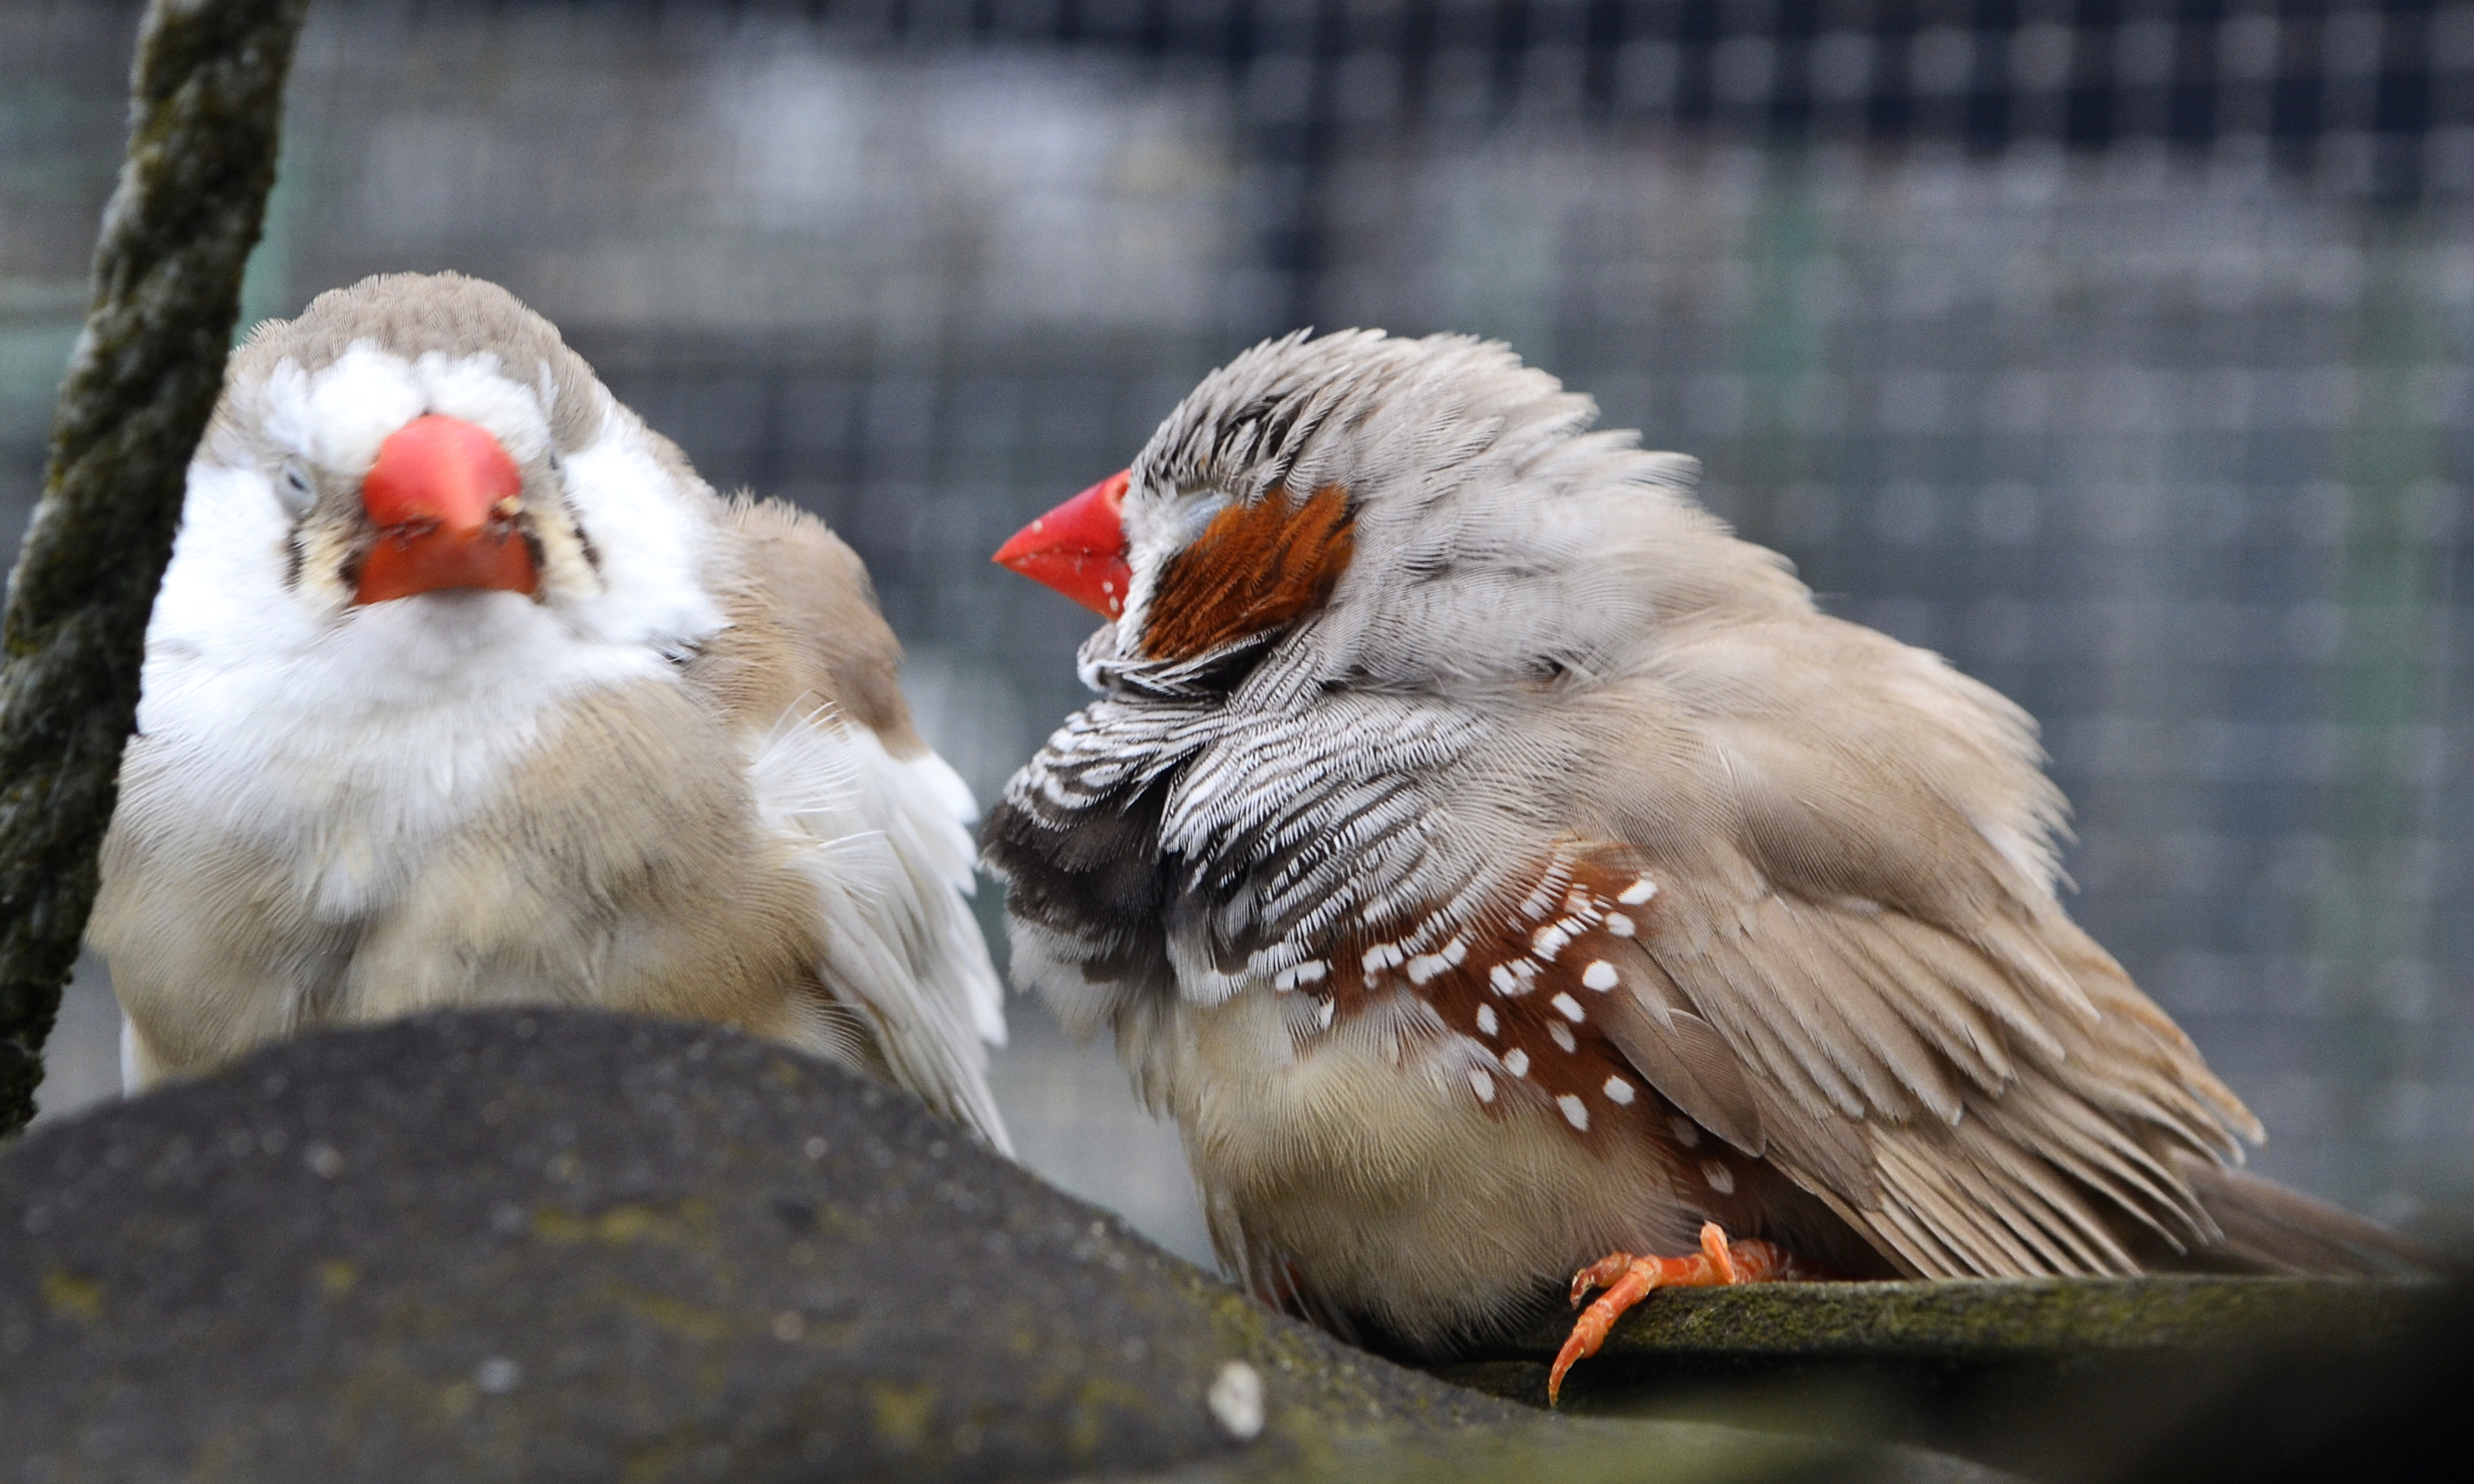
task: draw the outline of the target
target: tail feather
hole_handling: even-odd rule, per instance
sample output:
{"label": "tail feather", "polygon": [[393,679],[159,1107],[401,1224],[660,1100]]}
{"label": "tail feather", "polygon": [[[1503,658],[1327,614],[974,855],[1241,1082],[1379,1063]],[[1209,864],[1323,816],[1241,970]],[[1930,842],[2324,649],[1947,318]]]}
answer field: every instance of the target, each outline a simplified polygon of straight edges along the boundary
{"label": "tail feather", "polygon": [[2186,1156],[2181,1169],[2201,1204],[2222,1231],[2222,1240],[2189,1264],[2158,1263],[2156,1267],[2192,1266],[2271,1275],[2385,1277],[2437,1276],[2447,1266],[2436,1253],[2384,1227],[2330,1204],[2241,1170]]}

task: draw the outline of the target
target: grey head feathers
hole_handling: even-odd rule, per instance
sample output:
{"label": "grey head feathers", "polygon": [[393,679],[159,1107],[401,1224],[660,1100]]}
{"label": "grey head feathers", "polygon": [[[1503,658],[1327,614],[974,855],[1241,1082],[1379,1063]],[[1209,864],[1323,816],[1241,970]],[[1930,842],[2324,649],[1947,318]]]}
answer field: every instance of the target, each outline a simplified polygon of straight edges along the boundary
{"label": "grey head feathers", "polygon": [[1685,455],[1641,450],[1632,431],[1589,432],[1597,407],[1499,344],[1448,334],[1413,340],[1354,329],[1314,338],[1298,333],[1253,348],[1205,378],[1167,418],[1132,465],[1125,516],[1134,578],[1126,616],[1086,653],[1086,671],[1103,683],[1146,669],[1145,639],[1164,571],[1228,507],[1336,489],[1346,500],[1355,551],[1326,601],[1281,641],[1303,678],[1417,689],[1494,688],[1602,671],[1659,617],[1726,604],[1749,609],[1809,608],[1809,596],[1775,554],[1736,541],[1690,498],[1699,465]]}
{"label": "grey head feathers", "polygon": [[227,391],[207,434],[210,448],[224,449],[256,436],[263,386],[280,366],[312,377],[340,360],[355,346],[365,346],[412,361],[430,354],[453,360],[483,354],[497,362],[503,377],[535,392],[558,450],[573,451],[594,438],[613,401],[582,358],[566,345],[556,327],[498,284],[454,273],[420,274],[376,275],[319,295],[295,319],[263,321],[233,353],[227,369]]}

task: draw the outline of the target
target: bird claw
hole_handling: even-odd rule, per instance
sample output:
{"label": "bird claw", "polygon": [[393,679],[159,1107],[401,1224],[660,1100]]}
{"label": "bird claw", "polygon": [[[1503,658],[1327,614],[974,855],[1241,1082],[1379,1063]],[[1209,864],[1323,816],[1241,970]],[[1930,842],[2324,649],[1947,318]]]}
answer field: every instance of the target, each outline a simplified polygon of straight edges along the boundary
{"label": "bird claw", "polygon": [[1629,1253],[1615,1253],[1581,1270],[1575,1277],[1570,1287],[1569,1300],[1571,1306],[1578,1308],[1591,1291],[1613,1285],[1627,1270],[1635,1260]]}
{"label": "bird claw", "polygon": [[1722,1286],[1779,1279],[1792,1275],[1792,1264],[1785,1252],[1759,1238],[1730,1242],[1716,1222],[1704,1222],[1700,1234],[1702,1252],[1689,1256],[1661,1257],[1613,1253],[1581,1270],[1572,1280],[1570,1298],[1576,1307],[1594,1289],[1606,1290],[1578,1319],[1550,1370],[1548,1396],[1550,1407],[1557,1403],[1562,1380],[1573,1364],[1597,1352],[1617,1319],[1653,1290],[1661,1287]]}

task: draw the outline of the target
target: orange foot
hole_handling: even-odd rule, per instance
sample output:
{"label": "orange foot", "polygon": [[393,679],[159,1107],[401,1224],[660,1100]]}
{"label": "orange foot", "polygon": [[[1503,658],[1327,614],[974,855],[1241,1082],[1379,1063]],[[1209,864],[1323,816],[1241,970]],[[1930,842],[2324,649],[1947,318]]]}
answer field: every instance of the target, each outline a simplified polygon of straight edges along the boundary
{"label": "orange foot", "polygon": [[1547,1387],[1550,1406],[1556,1405],[1563,1377],[1573,1364],[1597,1352],[1616,1320],[1654,1289],[1669,1286],[1716,1286],[1782,1279],[1796,1276],[1795,1264],[1784,1251],[1766,1241],[1753,1238],[1731,1243],[1716,1222],[1705,1222],[1700,1233],[1702,1253],[1685,1257],[1637,1257],[1622,1253],[1613,1253],[1577,1273],[1570,1288],[1571,1302],[1577,1307],[1592,1290],[1603,1287],[1608,1290],[1581,1315],[1554,1362]]}

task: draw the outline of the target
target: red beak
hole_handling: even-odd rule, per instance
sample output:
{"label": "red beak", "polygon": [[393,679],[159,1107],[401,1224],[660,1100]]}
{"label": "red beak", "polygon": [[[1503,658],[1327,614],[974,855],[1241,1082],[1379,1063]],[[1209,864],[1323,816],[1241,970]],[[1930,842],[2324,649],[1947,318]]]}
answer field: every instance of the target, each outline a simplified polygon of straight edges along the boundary
{"label": "red beak", "polygon": [[1122,503],[1129,482],[1129,472],[1120,472],[1053,509],[1018,532],[994,554],[993,561],[1053,589],[1104,617],[1113,619],[1121,615],[1132,575],[1127,560],[1128,545],[1122,523]]}
{"label": "red beak", "polygon": [[476,589],[534,594],[538,582],[530,547],[515,524],[521,510],[521,473],[492,434],[470,423],[434,414],[420,417],[387,437],[361,489],[365,512],[379,533],[361,569],[355,601],[366,604],[445,590]]}

